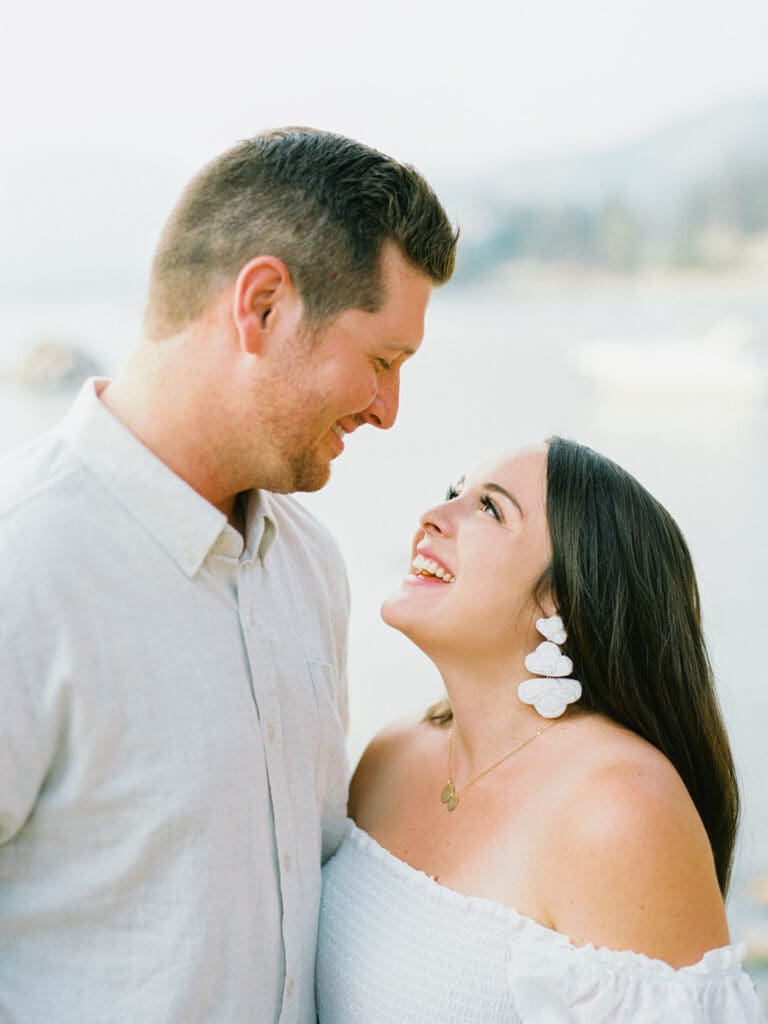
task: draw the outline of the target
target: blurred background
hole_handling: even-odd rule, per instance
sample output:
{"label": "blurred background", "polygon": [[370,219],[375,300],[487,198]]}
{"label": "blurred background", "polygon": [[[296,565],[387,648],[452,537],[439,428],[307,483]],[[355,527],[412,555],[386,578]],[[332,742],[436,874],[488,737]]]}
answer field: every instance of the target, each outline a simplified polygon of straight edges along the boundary
{"label": "blurred background", "polygon": [[407,570],[409,542],[420,511],[442,497],[447,484],[490,453],[557,432],[594,446],[636,474],[672,511],[689,539],[699,575],[711,648],[742,783],[745,807],[735,884],[729,906],[733,937],[748,941],[750,972],[768,994],[768,841],[766,627],[768,456],[768,7],[763,0],[540,1],[535,5],[392,0],[379,7],[337,0],[277,7],[221,0],[215,7],[141,0],[127,6],[46,0],[38,5],[2,5],[0,28],[0,453],[55,424],[85,376],[116,371],[140,330],[146,274],[160,226],[184,183],[211,156],[263,127],[301,122],[349,134],[416,165],[430,179],[462,232],[457,277],[433,298],[423,350],[404,373],[401,415],[393,432],[356,432],[325,490],[305,499],[336,533],[347,558],[354,602],[350,659],[353,760],[382,723],[425,706],[440,693],[440,680],[424,657],[380,623],[377,606]]}

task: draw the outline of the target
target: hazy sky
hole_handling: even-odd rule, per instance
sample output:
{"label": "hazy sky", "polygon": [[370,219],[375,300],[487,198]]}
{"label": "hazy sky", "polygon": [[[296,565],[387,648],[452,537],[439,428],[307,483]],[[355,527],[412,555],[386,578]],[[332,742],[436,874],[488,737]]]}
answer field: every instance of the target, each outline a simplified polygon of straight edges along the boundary
{"label": "hazy sky", "polygon": [[428,175],[506,162],[520,157],[619,142],[721,100],[768,90],[768,1],[760,0],[530,0],[525,4],[496,0],[394,0],[373,5],[360,0],[266,3],[220,0],[203,5],[186,0],[138,0],[119,4],[96,0],[45,0],[38,4],[4,1],[0,7],[0,89],[5,157],[60,144],[106,148],[192,166],[264,125],[305,122],[350,134],[419,165]]}

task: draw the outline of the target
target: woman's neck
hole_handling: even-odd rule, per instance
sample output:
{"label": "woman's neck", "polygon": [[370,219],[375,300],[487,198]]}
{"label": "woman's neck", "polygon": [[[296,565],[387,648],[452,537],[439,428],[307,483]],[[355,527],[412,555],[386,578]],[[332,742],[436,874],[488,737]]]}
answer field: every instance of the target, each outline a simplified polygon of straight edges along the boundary
{"label": "woman's neck", "polygon": [[532,676],[525,667],[522,656],[503,665],[492,666],[439,666],[453,714],[453,759],[457,770],[469,776],[485,769],[490,764],[549,724],[533,708],[520,700],[517,693],[519,683]]}

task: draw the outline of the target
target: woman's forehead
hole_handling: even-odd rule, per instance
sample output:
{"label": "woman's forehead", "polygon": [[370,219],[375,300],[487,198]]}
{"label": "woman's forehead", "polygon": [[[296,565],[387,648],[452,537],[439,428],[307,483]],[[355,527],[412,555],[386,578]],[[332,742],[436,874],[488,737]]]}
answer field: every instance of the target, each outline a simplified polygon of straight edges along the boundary
{"label": "woman's forehead", "polygon": [[546,484],[547,445],[528,446],[504,451],[488,458],[468,472],[463,479],[468,482],[483,483],[516,480],[523,486],[540,487],[542,483]]}

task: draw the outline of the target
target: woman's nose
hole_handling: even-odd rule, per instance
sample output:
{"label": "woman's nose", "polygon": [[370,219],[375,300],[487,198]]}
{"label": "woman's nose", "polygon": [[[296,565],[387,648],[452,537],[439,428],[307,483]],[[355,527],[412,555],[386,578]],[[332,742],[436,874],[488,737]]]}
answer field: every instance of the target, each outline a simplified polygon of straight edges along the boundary
{"label": "woman's nose", "polygon": [[446,503],[431,507],[422,514],[419,521],[422,529],[425,533],[434,533],[443,534],[448,531],[449,519],[445,505]]}

